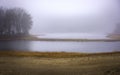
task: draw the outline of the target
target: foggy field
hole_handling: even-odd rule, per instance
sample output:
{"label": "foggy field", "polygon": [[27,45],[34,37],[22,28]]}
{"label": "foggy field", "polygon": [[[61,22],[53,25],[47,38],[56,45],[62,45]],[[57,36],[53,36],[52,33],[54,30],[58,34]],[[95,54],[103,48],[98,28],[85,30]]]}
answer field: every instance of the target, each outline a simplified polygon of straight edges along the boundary
{"label": "foggy field", "polygon": [[2,51],[4,52],[0,52],[0,75],[120,75],[120,54],[119,52],[109,53],[105,53],[91,54],[75,53],[55,52],[51,53],[47,52],[42,53],[32,52],[6,52]]}

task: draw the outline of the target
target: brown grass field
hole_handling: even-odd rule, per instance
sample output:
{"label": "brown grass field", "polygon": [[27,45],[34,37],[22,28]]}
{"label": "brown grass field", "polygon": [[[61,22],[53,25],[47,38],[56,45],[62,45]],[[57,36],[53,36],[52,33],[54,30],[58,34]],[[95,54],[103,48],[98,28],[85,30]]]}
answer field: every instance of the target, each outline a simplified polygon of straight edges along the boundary
{"label": "brown grass field", "polygon": [[95,53],[91,54],[81,53],[75,53],[57,52],[24,52],[6,51],[1,51],[0,54],[0,75],[120,75],[120,52],[104,53]]}

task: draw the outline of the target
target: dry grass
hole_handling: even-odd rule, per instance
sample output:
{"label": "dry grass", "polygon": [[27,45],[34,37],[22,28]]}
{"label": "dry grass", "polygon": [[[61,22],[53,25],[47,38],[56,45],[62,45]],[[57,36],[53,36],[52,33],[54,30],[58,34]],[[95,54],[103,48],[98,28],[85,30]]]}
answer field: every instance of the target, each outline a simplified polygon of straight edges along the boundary
{"label": "dry grass", "polygon": [[0,75],[120,75],[120,54],[119,52],[109,53],[90,54],[76,53],[67,53],[63,52],[59,53],[59,52],[50,53],[46,52],[42,53],[32,52],[0,52]]}
{"label": "dry grass", "polygon": [[51,57],[56,58],[60,57],[58,58],[72,57],[76,57],[85,56],[89,54],[81,53],[73,53],[59,52],[28,52],[22,51],[24,52],[20,51],[21,52],[17,51],[1,51],[0,54],[0,56],[11,56],[15,57],[13,56],[22,57],[46,57],[50,58]]}
{"label": "dry grass", "polygon": [[77,52],[79,53],[75,52],[35,52],[21,51],[0,51],[0,56],[11,56],[15,57],[13,56],[22,57],[45,57],[52,58],[50,57],[55,58],[69,58],[73,57],[71,58],[76,57],[83,57],[94,56],[98,55],[97,56],[99,55],[102,56],[111,55],[109,56],[114,55],[119,55],[120,53],[120,52],[116,52],[102,53],[81,53]]}

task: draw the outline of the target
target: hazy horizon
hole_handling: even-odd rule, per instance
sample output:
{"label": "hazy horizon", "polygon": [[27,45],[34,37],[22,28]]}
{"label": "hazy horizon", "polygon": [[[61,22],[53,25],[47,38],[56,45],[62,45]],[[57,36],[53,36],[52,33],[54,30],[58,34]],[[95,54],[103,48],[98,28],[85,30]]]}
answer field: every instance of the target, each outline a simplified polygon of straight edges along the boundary
{"label": "hazy horizon", "polygon": [[120,33],[120,14],[119,16],[120,10],[120,4],[119,0],[23,0],[25,1],[17,0],[0,0],[0,6],[6,8],[10,8],[19,7],[24,9],[31,14],[31,15],[33,19],[33,26],[30,32],[32,34],[50,33],[88,33],[103,34],[116,33]]}

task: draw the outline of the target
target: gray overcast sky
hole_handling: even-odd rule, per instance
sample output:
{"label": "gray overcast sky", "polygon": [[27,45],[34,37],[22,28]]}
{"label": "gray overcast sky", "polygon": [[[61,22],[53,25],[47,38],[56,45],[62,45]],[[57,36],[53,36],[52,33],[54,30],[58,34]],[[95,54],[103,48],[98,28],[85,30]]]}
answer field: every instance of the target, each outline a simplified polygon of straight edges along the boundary
{"label": "gray overcast sky", "polygon": [[120,17],[119,12],[120,14],[119,0],[0,0],[0,6],[10,8],[16,7],[20,7],[25,9],[32,15],[34,24],[33,23],[33,27],[31,31],[32,34],[47,33],[84,33],[111,33],[115,30],[116,24],[118,24],[120,21]]}

